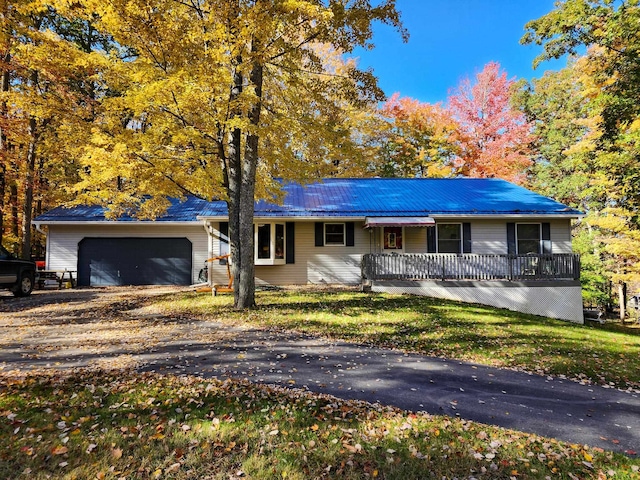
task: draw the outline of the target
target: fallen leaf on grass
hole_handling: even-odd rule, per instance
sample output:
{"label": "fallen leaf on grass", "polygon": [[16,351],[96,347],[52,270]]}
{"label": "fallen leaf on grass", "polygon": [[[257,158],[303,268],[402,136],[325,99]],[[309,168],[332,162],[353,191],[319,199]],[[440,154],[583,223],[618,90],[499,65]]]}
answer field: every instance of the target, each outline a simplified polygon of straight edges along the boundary
{"label": "fallen leaf on grass", "polygon": [[52,455],[60,455],[64,454],[68,452],[68,448],[65,446],[55,446],[51,451]]}

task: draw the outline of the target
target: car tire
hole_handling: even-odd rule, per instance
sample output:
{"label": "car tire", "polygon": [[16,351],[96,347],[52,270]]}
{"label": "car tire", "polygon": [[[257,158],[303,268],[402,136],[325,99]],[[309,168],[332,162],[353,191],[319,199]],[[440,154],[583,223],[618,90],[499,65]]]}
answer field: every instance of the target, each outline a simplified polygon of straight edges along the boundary
{"label": "car tire", "polygon": [[25,271],[20,274],[19,280],[14,290],[13,289],[13,294],[18,297],[22,297],[30,295],[34,287],[35,276],[33,272]]}

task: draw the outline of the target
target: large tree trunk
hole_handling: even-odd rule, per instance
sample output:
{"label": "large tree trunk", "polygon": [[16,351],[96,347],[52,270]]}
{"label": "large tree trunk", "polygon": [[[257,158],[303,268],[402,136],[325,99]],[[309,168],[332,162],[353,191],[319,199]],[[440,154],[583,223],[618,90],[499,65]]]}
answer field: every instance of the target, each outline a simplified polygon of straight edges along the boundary
{"label": "large tree trunk", "polygon": [[[4,122],[0,128],[0,214],[0,243],[2,242],[2,238],[4,223],[5,197],[7,166],[9,162],[9,148],[7,140],[7,137],[4,126],[8,123],[8,110],[6,102],[2,102],[2,110],[0,114]],[[10,75],[6,66],[2,73],[1,88],[3,92],[8,92],[10,84]],[[9,54],[6,54],[3,60],[5,63],[9,61]]]}
{"label": "large tree trunk", "polygon": [[[243,248],[241,255],[242,268],[239,274],[239,281],[236,298],[236,308],[249,308],[255,306],[255,269],[253,224],[254,216],[256,173],[258,154],[259,136],[249,133],[246,138],[245,149],[242,161],[242,176],[240,196],[240,214],[239,223]],[[263,72],[262,64],[255,62],[250,75],[250,81],[255,89],[256,100],[249,114],[249,118],[252,126],[257,127],[260,121]],[[252,44],[252,50],[256,50],[257,44]]]}
{"label": "large tree trunk", "polygon": [[[241,273],[244,267],[242,251],[246,246],[247,239],[241,230],[241,224],[240,220],[242,179],[241,156],[241,140],[242,132],[237,128],[231,132],[228,148],[227,167],[227,175],[229,226],[229,234],[231,269],[234,291],[234,308],[244,308],[248,307],[240,296]],[[233,104],[238,98],[242,91],[243,85],[243,78],[239,70],[242,59],[238,58],[232,91],[230,97],[230,103]],[[240,112],[235,112],[234,115],[240,115]]]}
{"label": "large tree trunk", "polygon": [[[229,233],[234,291],[234,306],[237,310],[255,307],[255,271],[254,248],[254,215],[256,170],[258,159],[258,151],[259,137],[253,132],[246,135],[244,155],[241,151],[242,132],[236,128],[232,133],[228,150],[227,171],[229,226]],[[263,66],[254,60],[249,79],[255,90],[256,100],[248,114],[251,125],[257,127],[260,121],[263,74]],[[243,88],[244,78],[237,67],[234,77],[234,83],[230,99],[231,104],[238,98]],[[252,53],[256,51],[259,45],[256,40],[251,46]],[[237,66],[241,65],[243,59],[237,58]],[[240,111],[235,115],[241,115]]]}
{"label": "large tree trunk", "polygon": [[34,179],[36,160],[36,152],[38,139],[37,126],[37,120],[32,117],[29,121],[29,143],[27,152],[23,210],[22,221],[22,239],[21,254],[23,259],[29,259],[31,255],[31,236],[32,228],[31,224],[33,211],[33,201]]}

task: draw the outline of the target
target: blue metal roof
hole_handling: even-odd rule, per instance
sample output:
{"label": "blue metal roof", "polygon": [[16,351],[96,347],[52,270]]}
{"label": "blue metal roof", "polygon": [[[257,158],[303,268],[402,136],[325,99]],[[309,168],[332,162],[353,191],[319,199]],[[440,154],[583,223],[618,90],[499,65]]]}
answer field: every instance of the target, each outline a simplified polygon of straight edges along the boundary
{"label": "blue metal roof", "polygon": [[[427,179],[371,178],[343,179],[328,179],[305,186],[291,183],[284,186],[285,194],[283,206],[263,201],[256,202],[255,217],[354,217],[377,216],[479,215],[551,215],[571,218],[579,216],[581,212],[521,187],[500,179],[475,179],[469,178]],[[174,201],[166,214],[157,221],[197,221],[197,217],[227,217],[227,207],[224,201],[208,202],[191,197],[182,202]],[[104,221],[104,210],[100,207],[77,207],[69,209],[57,208],[36,218],[34,222],[95,221]],[[119,221],[136,221],[130,217],[124,217]]]}
{"label": "blue metal roof", "polygon": [[[106,208],[96,205],[88,205],[90,206],[57,207],[41,215],[34,219],[34,223],[65,222],[101,222],[108,221],[105,217]],[[210,203],[206,201],[195,197],[188,197],[183,201],[176,199],[170,199],[171,204],[166,213],[162,216],[156,219],[157,222],[198,222],[197,218],[202,210]],[[118,218],[118,222],[136,222],[140,220],[129,215],[125,215]]]}

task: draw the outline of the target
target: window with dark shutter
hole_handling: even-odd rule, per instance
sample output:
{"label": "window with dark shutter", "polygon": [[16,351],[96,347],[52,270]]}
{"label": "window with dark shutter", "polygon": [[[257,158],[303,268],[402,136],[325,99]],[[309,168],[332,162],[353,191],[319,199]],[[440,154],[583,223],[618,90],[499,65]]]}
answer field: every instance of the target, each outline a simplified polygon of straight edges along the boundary
{"label": "window with dark shutter", "polygon": [[346,230],[346,246],[355,246],[355,227],[354,222],[348,222],[345,224]]}
{"label": "window with dark shutter", "polygon": [[513,255],[517,254],[516,239],[516,228],[515,223],[510,222],[506,224],[507,230],[507,246],[508,254]]}
{"label": "window with dark shutter", "polygon": [[516,232],[517,254],[537,254],[541,253],[541,224],[537,223],[518,223],[516,226]]}
{"label": "window with dark shutter", "polygon": [[463,230],[463,253],[472,253],[471,225],[470,223],[464,223],[462,224]]}
{"label": "window with dark shutter", "polygon": [[295,263],[295,222],[286,222],[286,263],[291,264]]}
{"label": "window with dark shutter", "polygon": [[542,223],[541,227],[542,233],[542,254],[552,254],[552,247],[550,231],[550,223]]}
{"label": "window with dark shutter", "polygon": [[427,236],[427,252],[430,253],[436,253],[437,251],[436,232],[436,227],[434,226],[428,226],[427,228],[426,226]]}
{"label": "window with dark shutter", "polygon": [[324,246],[343,246],[346,244],[345,239],[345,223],[324,223]]}
{"label": "window with dark shutter", "polygon": [[324,223],[322,222],[316,222],[315,225],[315,245],[316,247],[320,247],[324,246]]}

